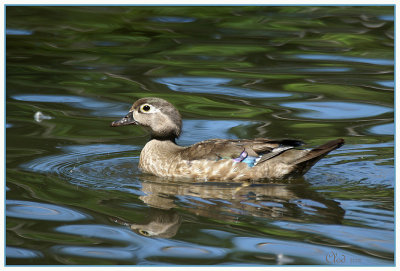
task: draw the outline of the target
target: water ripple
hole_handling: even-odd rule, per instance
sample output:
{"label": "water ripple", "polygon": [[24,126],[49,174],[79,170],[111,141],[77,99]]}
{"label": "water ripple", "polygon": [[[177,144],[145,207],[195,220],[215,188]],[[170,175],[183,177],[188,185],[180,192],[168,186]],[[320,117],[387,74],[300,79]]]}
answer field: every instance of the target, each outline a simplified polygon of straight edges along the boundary
{"label": "water ripple", "polygon": [[[71,183],[91,188],[121,190],[130,192],[135,194],[142,195],[135,187],[140,187],[140,184],[136,183],[132,180],[132,176],[134,176],[135,162],[139,158],[131,155],[130,152],[139,149],[135,146],[119,145],[93,144],[95,145],[88,145],[70,146],[62,147],[63,154],[42,157],[21,165],[23,169],[30,171],[45,173],[54,173],[68,179]],[[128,152],[129,157],[120,157],[126,153]]]}
{"label": "water ripple", "polygon": [[107,259],[114,260],[131,260],[135,258],[135,253],[124,248],[109,247],[89,246],[65,246],[59,245],[52,248],[53,253],[57,254],[93,258]]}
{"label": "water ripple", "polygon": [[[240,237],[235,237],[233,241],[238,250],[246,251],[248,253],[265,253],[270,259],[274,259],[277,264],[287,264],[287,261],[297,261],[301,259],[303,261],[307,260],[311,263],[318,264],[338,264],[329,260],[333,260],[328,256],[333,252],[339,255],[344,255],[348,262],[342,262],[342,264],[349,265],[356,265],[361,262],[364,265],[386,265],[391,264],[391,262],[381,259],[366,256],[336,247],[331,247],[319,245],[303,243],[294,241],[285,241],[266,238]],[[350,261],[350,259],[354,259],[354,261]]]}
{"label": "water ripple", "polygon": [[90,218],[90,216],[74,210],[56,205],[28,201],[12,200],[6,200],[6,216],[9,217],[28,219],[44,220],[51,221],[74,221],[88,219]]}
{"label": "water ripple", "polygon": [[126,241],[132,238],[132,232],[131,232],[119,227],[113,227],[105,225],[92,225],[86,224],[88,225],[64,225],[56,228],[55,231],[68,234],[77,235],[83,236],[91,238],[99,238],[109,240],[122,241]]}
{"label": "water ripple", "polygon": [[393,253],[394,249],[394,245],[392,241],[394,237],[394,232],[392,231],[376,229],[364,228],[341,225],[329,225],[296,223],[294,222],[280,222],[278,221],[273,223],[283,229],[289,229],[297,232],[302,231],[323,236],[330,239],[334,239],[342,243],[352,245],[354,248],[359,247],[365,249],[378,251],[381,253]]}
{"label": "water ripple", "polygon": [[176,256],[182,258],[184,258],[189,257],[198,259],[199,258],[220,258],[226,255],[226,254],[225,250],[216,248],[197,246],[166,246],[160,249],[165,256]]}

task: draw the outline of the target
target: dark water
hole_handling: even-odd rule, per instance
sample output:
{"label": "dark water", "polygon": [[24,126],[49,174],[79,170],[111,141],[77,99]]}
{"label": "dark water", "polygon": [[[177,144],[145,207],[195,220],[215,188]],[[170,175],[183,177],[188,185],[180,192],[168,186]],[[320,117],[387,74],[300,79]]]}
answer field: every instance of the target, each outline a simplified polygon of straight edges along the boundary
{"label": "dark water", "polygon": [[[6,227],[6,261],[8,265],[65,264],[79,265],[116,264],[141,265],[389,265],[394,264],[394,42],[394,10],[392,6],[322,7],[303,6],[221,7],[44,7],[7,6],[6,11]],[[210,138],[249,138],[260,137],[301,139],[313,146],[338,137],[345,137],[346,145],[330,154],[300,180],[252,184],[168,181],[139,173],[137,168],[140,151],[148,139],[148,134],[137,127],[109,128],[110,122],[125,115],[134,100],[147,96],[162,97],[172,102],[182,112],[184,129],[178,144],[186,145]]]}

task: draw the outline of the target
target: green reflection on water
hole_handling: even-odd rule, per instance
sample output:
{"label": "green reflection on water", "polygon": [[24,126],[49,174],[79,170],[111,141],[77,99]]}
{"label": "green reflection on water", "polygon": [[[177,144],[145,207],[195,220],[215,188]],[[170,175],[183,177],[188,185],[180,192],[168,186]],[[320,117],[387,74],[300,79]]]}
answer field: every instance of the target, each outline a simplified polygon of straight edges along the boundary
{"label": "green reflection on water", "polygon": [[377,91],[372,89],[368,89],[355,86],[342,85],[324,84],[317,84],[297,83],[285,85],[285,90],[289,91],[307,93],[315,93],[322,94],[328,98],[333,98],[353,100],[364,100],[368,102],[373,101],[379,101],[391,106],[393,105],[393,93],[384,91]]}

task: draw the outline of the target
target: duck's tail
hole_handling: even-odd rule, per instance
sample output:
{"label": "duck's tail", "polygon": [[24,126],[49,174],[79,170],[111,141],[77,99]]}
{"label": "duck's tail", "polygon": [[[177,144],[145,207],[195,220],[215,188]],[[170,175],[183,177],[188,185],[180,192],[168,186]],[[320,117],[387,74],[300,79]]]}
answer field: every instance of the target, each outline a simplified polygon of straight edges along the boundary
{"label": "duck's tail", "polygon": [[309,151],[309,153],[293,162],[296,166],[297,170],[296,175],[300,176],[304,174],[317,162],[330,152],[340,147],[344,144],[344,139],[340,138],[339,139],[333,140],[326,143]]}

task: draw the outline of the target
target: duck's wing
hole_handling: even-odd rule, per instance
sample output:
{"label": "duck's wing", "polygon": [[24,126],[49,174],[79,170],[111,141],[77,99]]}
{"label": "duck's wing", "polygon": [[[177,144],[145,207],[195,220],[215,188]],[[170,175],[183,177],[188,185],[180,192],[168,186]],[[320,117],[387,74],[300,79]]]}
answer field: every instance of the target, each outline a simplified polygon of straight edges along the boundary
{"label": "duck's wing", "polygon": [[259,138],[250,140],[246,139],[238,140],[216,139],[208,140],[197,143],[182,150],[180,154],[182,159],[187,160],[199,160],[204,159],[209,160],[232,159],[239,159],[240,162],[247,156],[260,158],[262,160],[269,159],[287,150],[304,144],[303,142],[296,140],[274,140],[262,138]]}

